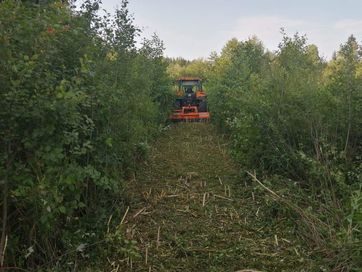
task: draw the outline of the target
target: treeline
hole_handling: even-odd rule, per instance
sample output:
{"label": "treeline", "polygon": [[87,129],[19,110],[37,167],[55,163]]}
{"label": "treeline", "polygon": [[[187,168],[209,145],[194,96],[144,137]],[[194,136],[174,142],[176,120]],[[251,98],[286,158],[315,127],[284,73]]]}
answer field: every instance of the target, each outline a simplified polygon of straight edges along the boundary
{"label": "treeline", "polygon": [[232,153],[243,169],[249,171],[251,175],[245,174],[251,179],[258,180],[275,193],[266,192],[266,197],[271,198],[270,211],[270,220],[289,220],[294,227],[295,233],[304,240],[310,249],[310,253],[325,271],[358,271],[362,266],[362,234],[362,106],[362,47],[352,35],[329,62],[319,56],[317,46],[307,44],[306,37],[297,34],[290,38],[285,33],[277,51],[273,53],[266,50],[256,37],[245,41],[230,40],[219,55],[213,57],[213,62],[207,76],[208,80],[209,101],[213,120],[220,129],[229,135],[232,146]]}
{"label": "treeline", "polygon": [[135,245],[126,240],[118,226],[128,200],[122,188],[123,180],[132,176],[138,164],[147,154],[149,142],[158,132],[166,117],[171,95],[170,88],[171,82],[166,72],[167,65],[163,58],[163,45],[156,35],[149,39],[143,39],[142,45],[136,48],[136,40],[141,34],[128,11],[127,0],[123,0],[113,16],[100,13],[100,2],[87,0],[79,10],[63,1],[15,1],[7,0],[0,3],[0,150],[1,225],[0,260],[3,267],[41,269],[69,266],[76,270],[80,258],[89,264],[100,259],[119,260],[128,254],[136,254]]}
{"label": "treeline", "polygon": [[205,80],[208,76],[208,74],[212,64],[212,60],[201,59],[203,58],[192,60],[187,60],[183,58],[179,57],[180,58],[165,58],[165,62],[166,61],[168,65],[167,70],[168,74],[174,79],[185,76],[194,76],[199,77]]}

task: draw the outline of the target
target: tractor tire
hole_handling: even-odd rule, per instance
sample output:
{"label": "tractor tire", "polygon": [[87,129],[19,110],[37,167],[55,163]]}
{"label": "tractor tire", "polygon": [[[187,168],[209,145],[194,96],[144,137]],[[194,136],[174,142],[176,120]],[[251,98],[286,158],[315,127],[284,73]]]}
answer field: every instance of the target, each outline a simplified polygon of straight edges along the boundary
{"label": "tractor tire", "polygon": [[205,101],[200,101],[199,105],[198,106],[198,111],[201,112],[207,112],[207,102]]}
{"label": "tractor tire", "polygon": [[177,99],[174,103],[174,107],[177,111],[178,110],[182,108],[182,101],[178,100]]}

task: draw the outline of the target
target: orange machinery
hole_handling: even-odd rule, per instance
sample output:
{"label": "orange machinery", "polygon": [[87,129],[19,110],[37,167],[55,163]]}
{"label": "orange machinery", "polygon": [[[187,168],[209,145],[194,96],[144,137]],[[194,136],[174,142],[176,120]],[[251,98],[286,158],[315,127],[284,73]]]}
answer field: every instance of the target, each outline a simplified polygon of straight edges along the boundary
{"label": "orange machinery", "polygon": [[210,117],[207,107],[207,97],[202,87],[202,79],[195,77],[181,77],[176,81],[177,85],[177,93],[176,91],[177,98],[175,99],[173,112],[170,117],[170,120],[176,122],[196,122],[209,121]]}

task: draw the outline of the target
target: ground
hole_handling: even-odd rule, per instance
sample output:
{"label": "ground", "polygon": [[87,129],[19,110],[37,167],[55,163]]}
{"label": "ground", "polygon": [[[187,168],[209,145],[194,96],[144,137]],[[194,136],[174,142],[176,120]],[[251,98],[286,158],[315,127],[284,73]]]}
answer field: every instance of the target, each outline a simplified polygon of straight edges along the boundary
{"label": "ground", "polygon": [[176,124],[166,129],[150,151],[150,156],[143,168],[127,186],[129,209],[123,218],[122,225],[127,239],[137,241],[137,250],[141,256],[128,259],[128,263],[114,269],[120,271],[283,271],[312,271],[307,252],[293,232],[296,226],[290,225],[277,211],[277,207],[262,189],[247,178],[241,167],[236,165],[229,155],[227,143],[214,129],[210,124],[199,123]]}

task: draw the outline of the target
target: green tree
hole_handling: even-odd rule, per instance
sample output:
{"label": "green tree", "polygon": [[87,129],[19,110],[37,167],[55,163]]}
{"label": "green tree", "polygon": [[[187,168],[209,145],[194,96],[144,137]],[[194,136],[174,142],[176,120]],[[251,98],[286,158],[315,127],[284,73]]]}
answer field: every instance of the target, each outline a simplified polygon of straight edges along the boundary
{"label": "green tree", "polygon": [[361,255],[358,245],[360,240],[361,218],[360,206],[361,160],[359,155],[361,151],[361,90],[361,52],[360,47],[352,35],[330,62],[326,63],[318,54],[318,48],[314,45],[308,45],[306,37],[298,34],[290,37],[283,33],[283,38],[277,51],[273,53],[265,51],[260,42],[255,38],[240,42],[234,38],[226,44],[220,55],[213,55],[208,85],[213,120],[231,139],[232,153],[243,169],[251,171],[256,170],[262,175],[266,176],[266,183],[284,196],[279,204],[292,203],[287,210],[293,214],[299,214],[303,210],[303,217],[293,219],[298,226],[298,234],[313,248],[321,248],[316,253],[327,261],[320,262],[329,269],[343,269],[347,271],[355,271],[360,264],[359,260]]}
{"label": "green tree", "polygon": [[334,136],[339,148],[343,150],[347,159],[355,157],[360,150],[359,144],[361,141],[361,132],[359,128],[362,126],[361,120],[357,117],[361,115],[361,100],[362,94],[361,85],[362,81],[361,70],[361,48],[354,36],[350,36],[346,44],[342,45],[340,49],[336,54],[336,58],[329,63],[325,71],[325,80],[326,88],[330,91],[334,98],[336,109],[334,121],[336,121],[333,128],[336,132]]}
{"label": "green tree", "polygon": [[[5,1],[0,3],[0,143],[3,147],[0,152],[0,171],[2,206],[0,252],[1,265],[35,269],[40,269],[57,264],[67,266],[67,261],[78,260],[77,248],[81,245],[97,244],[87,254],[95,260],[102,257],[104,245],[111,247],[123,237],[108,239],[105,227],[111,214],[116,217],[122,213],[127,197],[123,192],[123,181],[135,172],[140,161],[147,155],[148,143],[158,132],[159,127],[166,117],[170,83],[163,58],[163,43],[155,36],[140,49],[135,48],[135,39],[140,33],[133,23],[133,19],[128,12],[127,1],[123,1],[113,18],[99,16],[100,2],[87,0],[80,11],[75,11],[66,3],[58,2],[40,3]],[[5,253],[5,240],[8,248]]]}

